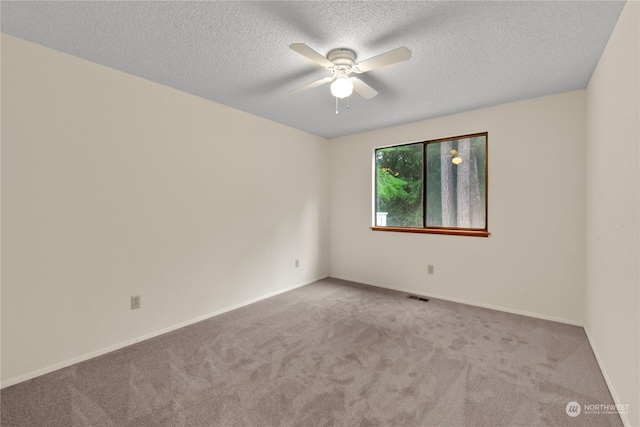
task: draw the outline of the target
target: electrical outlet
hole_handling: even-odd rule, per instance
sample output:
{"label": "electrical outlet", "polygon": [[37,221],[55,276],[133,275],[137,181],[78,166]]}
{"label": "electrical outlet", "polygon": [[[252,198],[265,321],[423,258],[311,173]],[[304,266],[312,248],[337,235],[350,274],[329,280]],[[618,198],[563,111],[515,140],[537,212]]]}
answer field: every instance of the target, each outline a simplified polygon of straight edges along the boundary
{"label": "electrical outlet", "polygon": [[434,274],[434,266],[432,265],[428,265],[428,274]]}
{"label": "electrical outlet", "polygon": [[298,268],[299,266],[299,259],[296,259],[295,262],[295,268]]}
{"label": "electrical outlet", "polygon": [[132,296],[131,299],[131,310],[138,309],[141,307],[141,300],[139,295],[135,296]]}

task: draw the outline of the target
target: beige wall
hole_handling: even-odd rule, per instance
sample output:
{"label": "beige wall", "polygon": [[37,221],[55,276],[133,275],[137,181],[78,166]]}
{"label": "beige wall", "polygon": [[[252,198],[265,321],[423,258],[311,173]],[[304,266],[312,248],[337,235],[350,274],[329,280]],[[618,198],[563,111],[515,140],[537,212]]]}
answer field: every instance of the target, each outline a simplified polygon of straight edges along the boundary
{"label": "beige wall", "polygon": [[[330,274],[336,277],[519,313],[579,324],[583,319],[584,247],[584,90],[529,100],[331,140],[331,205]],[[488,131],[489,170],[488,221],[491,236],[487,238],[380,232],[371,231],[372,189],[372,160],[374,147],[460,135]],[[435,274],[427,275],[427,264],[435,265]]]}
{"label": "beige wall", "polygon": [[[327,276],[328,194],[328,141],[320,138],[101,66],[4,35],[2,37],[2,377],[4,386],[249,301]],[[131,311],[129,297],[140,294],[143,308]],[[294,268],[294,259],[300,259],[300,268]]]}
{"label": "beige wall", "polygon": [[640,180],[640,58],[640,3],[628,1],[587,88],[587,123],[586,280],[585,329],[588,333],[595,353],[617,403],[631,405],[630,412],[625,418],[626,425],[640,426]]}

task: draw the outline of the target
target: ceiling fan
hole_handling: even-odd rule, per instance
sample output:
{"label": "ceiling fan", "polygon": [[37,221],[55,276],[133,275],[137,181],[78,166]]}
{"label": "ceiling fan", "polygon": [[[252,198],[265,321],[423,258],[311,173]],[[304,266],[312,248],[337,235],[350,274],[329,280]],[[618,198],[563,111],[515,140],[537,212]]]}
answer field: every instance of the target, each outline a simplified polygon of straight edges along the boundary
{"label": "ceiling fan", "polygon": [[290,48],[305,57],[320,65],[333,74],[290,91],[290,95],[331,82],[331,94],[336,97],[336,100],[348,97],[354,91],[365,99],[370,99],[376,96],[379,92],[352,74],[359,74],[411,59],[411,51],[406,47],[400,47],[358,63],[355,62],[356,56],[355,51],[344,48],[331,49],[326,58],[311,48],[303,43],[292,43]]}

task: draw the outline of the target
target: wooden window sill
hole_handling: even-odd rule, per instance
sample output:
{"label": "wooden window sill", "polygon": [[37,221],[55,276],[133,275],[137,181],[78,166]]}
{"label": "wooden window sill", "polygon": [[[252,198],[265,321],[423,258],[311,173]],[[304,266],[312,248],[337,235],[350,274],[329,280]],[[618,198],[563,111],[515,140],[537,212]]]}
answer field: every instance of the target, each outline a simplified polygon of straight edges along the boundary
{"label": "wooden window sill", "polygon": [[370,230],[377,231],[399,232],[412,233],[433,234],[448,235],[470,236],[477,237],[487,237],[491,234],[487,231],[475,230],[455,230],[451,229],[417,228],[393,227],[385,227],[373,226]]}

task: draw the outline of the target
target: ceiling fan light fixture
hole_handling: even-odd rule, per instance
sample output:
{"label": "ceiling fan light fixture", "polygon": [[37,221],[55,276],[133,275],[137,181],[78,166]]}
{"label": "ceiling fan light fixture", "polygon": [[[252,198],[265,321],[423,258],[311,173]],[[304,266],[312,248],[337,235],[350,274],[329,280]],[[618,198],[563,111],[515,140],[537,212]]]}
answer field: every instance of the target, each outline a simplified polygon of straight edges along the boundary
{"label": "ceiling fan light fixture", "polygon": [[336,99],[337,106],[338,100],[349,97],[354,91],[364,99],[371,99],[379,93],[362,80],[356,77],[348,77],[353,73],[359,74],[411,59],[411,51],[405,47],[400,47],[360,62],[356,63],[356,54],[353,50],[346,48],[339,48],[331,50],[326,57],[303,43],[291,43],[290,48],[301,55],[321,66],[332,73],[332,76],[305,85],[288,92],[292,95],[301,91],[319,86],[331,82],[330,89],[331,93]]}
{"label": "ceiling fan light fixture", "polygon": [[351,95],[353,91],[353,84],[347,76],[337,78],[331,85],[330,88],[332,95],[338,98],[345,98]]}

